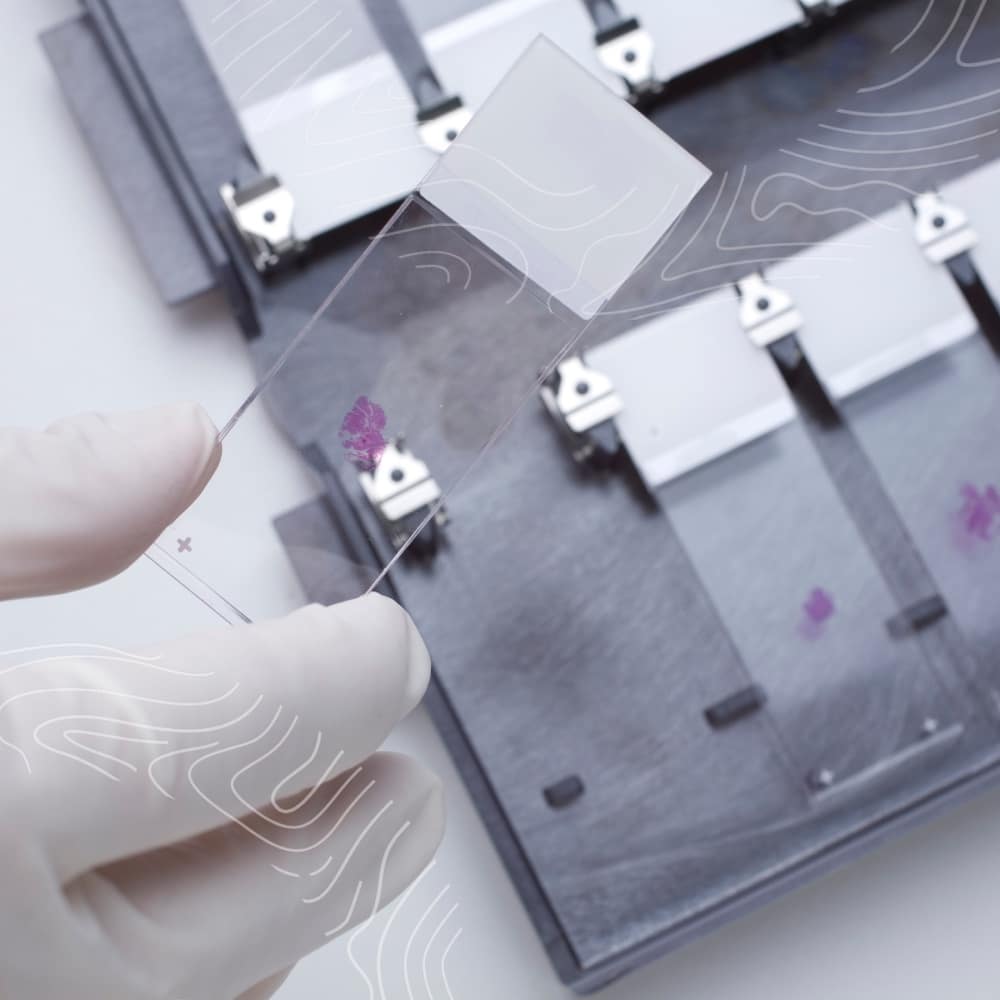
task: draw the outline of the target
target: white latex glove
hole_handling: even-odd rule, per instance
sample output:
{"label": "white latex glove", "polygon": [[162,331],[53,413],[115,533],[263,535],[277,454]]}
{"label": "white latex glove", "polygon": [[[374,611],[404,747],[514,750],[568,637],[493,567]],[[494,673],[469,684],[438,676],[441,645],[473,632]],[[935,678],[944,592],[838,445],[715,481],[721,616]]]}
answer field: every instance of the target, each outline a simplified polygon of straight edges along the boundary
{"label": "white latex glove", "polygon": [[[419,702],[429,678],[429,655],[407,614],[388,599],[372,596],[330,608],[308,607],[280,621],[217,630],[132,654],[96,647],[81,656],[50,647],[6,654],[0,665],[0,998],[12,1000],[261,1000],[277,989],[288,966],[335,935],[362,923],[409,884],[428,863],[442,835],[443,813],[439,782],[413,760],[375,752],[393,726]],[[118,572],[132,562],[198,495],[219,461],[214,428],[201,409],[185,404],[115,418],[87,416],[61,422],[45,432],[0,431],[0,598],[50,593],[84,586]]]}

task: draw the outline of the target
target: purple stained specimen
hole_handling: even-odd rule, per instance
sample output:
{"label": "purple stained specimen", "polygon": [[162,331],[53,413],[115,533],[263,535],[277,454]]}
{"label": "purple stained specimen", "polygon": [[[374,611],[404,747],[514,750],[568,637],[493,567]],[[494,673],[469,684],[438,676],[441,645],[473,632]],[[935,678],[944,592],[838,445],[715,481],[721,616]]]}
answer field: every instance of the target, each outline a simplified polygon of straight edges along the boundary
{"label": "purple stained specimen", "polygon": [[833,615],[835,608],[831,595],[821,587],[816,587],[811,592],[803,607],[807,617],[810,621],[820,625]]}
{"label": "purple stained specimen", "polygon": [[799,626],[799,632],[806,639],[815,640],[822,634],[826,622],[835,613],[835,606],[831,595],[823,587],[815,587],[809,594],[806,601],[802,605],[804,616]]}
{"label": "purple stained specimen", "polygon": [[340,428],[339,435],[349,461],[363,471],[371,472],[375,469],[386,448],[386,441],[383,434],[386,424],[386,416],[383,409],[365,396],[360,396],[345,416]]}
{"label": "purple stained specimen", "polygon": [[965,483],[959,488],[963,503],[958,515],[959,524],[963,535],[967,540],[989,541],[995,536],[995,520],[1000,514],[1000,493],[994,485],[988,485],[981,491],[970,483]]}

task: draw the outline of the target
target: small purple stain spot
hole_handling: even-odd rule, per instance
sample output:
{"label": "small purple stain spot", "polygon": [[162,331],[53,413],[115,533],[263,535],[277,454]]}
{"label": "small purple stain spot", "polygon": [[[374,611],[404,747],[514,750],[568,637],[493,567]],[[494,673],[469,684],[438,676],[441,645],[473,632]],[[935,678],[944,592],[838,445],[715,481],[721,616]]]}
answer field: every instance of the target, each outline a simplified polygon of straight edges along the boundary
{"label": "small purple stain spot", "polygon": [[958,520],[961,533],[967,541],[989,541],[995,536],[995,521],[1000,513],[1000,493],[994,485],[987,485],[981,492],[972,483],[965,483],[959,488],[963,503],[958,515]]}
{"label": "small purple stain spot", "polygon": [[386,418],[384,409],[364,396],[360,396],[343,419],[339,433],[340,439],[345,450],[349,461],[363,471],[371,472],[375,469],[385,450],[386,444],[383,434],[386,424]]}
{"label": "small purple stain spot", "polygon": [[178,539],[178,552],[180,553],[192,551],[192,539],[190,537],[183,539]]}
{"label": "small purple stain spot", "polygon": [[814,640],[820,636],[827,620],[831,618],[835,611],[835,606],[831,595],[824,588],[816,587],[810,593],[802,606],[804,614],[799,630],[803,637]]}
{"label": "small purple stain spot", "polygon": [[819,624],[824,622],[832,616],[835,610],[833,600],[829,593],[822,588],[818,587],[812,590],[803,608],[809,620]]}

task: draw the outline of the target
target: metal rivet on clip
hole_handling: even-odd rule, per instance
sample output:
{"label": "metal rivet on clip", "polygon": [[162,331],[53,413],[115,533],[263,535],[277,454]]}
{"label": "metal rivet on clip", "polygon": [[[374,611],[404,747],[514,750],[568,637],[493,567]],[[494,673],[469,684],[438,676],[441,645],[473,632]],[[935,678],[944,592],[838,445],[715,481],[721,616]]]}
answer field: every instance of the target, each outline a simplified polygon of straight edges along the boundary
{"label": "metal rivet on clip", "polygon": [[418,133],[425,144],[434,152],[439,154],[444,153],[472,118],[470,110],[464,106],[462,99],[456,95],[444,99],[433,105],[420,111],[417,117]]}
{"label": "metal rivet on clip", "polygon": [[651,35],[644,29],[636,18],[629,18],[613,26],[600,31],[595,36],[598,58],[607,69],[624,80],[633,99],[644,97],[657,93],[662,89],[662,83],[656,78],[654,64],[654,43]]}
{"label": "metal rivet on clip", "polygon": [[609,461],[619,452],[621,442],[613,420],[623,411],[623,403],[610,379],[602,373],[590,367],[579,357],[571,356],[561,361],[540,386],[540,395],[547,409],[563,430],[570,442],[574,459],[580,463]]}
{"label": "metal rivet on clip", "polygon": [[964,212],[958,207],[947,202],[935,191],[921,193],[911,200],[911,206],[914,213],[914,231],[917,241],[927,257],[934,263],[943,263],[974,248],[977,242],[977,236]]}
{"label": "metal rivet on clip", "polygon": [[293,226],[294,198],[276,176],[270,175],[259,179],[238,189],[232,184],[221,185],[220,193],[233,224],[242,238],[255,269],[262,274],[273,271],[295,259],[302,253],[305,244],[296,237]]}
{"label": "metal rivet on clip", "polygon": [[[400,437],[388,443],[373,472],[360,472],[359,479],[363,492],[385,528],[394,547],[401,548],[413,535],[441,499],[442,492],[426,464],[409,451]],[[421,555],[430,555],[437,549],[438,529],[447,524],[447,515],[443,507],[436,510],[434,515],[412,544],[414,552]]]}
{"label": "metal rivet on clip", "polygon": [[753,344],[759,347],[765,347],[799,330],[804,322],[789,293],[768,284],[761,274],[752,274],[735,283],[740,299],[740,323]]}

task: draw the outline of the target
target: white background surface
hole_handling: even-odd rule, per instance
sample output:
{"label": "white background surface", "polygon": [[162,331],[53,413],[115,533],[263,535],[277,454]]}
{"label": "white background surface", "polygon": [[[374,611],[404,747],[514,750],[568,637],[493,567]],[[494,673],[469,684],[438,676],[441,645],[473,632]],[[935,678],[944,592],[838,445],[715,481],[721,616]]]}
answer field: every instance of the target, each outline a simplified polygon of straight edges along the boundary
{"label": "white background surface", "polygon": [[[133,407],[180,396],[217,404],[248,387],[253,377],[239,335],[218,298],[210,297],[173,313],[160,303],[57,89],[34,37],[38,30],[75,11],[72,0],[3,0],[0,15],[2,245],[0,249],[0,424],[36,425],[81,409]],[[608,1000],[799,997],[820,1000],[877,998],[998,1000],[1000,988],[1000,793],[994,793],[634,975],[601,995]],[[461,904],[429,955],[427,990],[417,960],[411,961],[413,1000],[447,1000],[439,946],[460,927],[464,930],[448,957],[447,976],[455,1000],[552,1000],[569,995],[558,984],[460,783],[424,713],[407,720],[393,744],[424,759],[445,777],[451,822],[444,849],[412,900],[429,902],[450,886],[423,929],[432,930],[454,902]],[[95,640],[126,644],[208,623],[205,614],[146,565],[105,586],[70,597],[0,605],[0,645]],[[253,558],[268,602],[296,603],[295,587],[279,547],[267,531],[268,514],[286,509],[310,494],[311,486],[284,442],[258,412],[234,439],[226,459],[235,466],[243,457],[268,473],[254,478],[256,489],[219,499],[239,507],[245,520],[262,524],[262,551]],[[372,994],[336,942],[300,965],[280,995],[283,1000],[367,1000]],[[400,974],[406,934],[386,943],[386,997],[409,997]]]}

